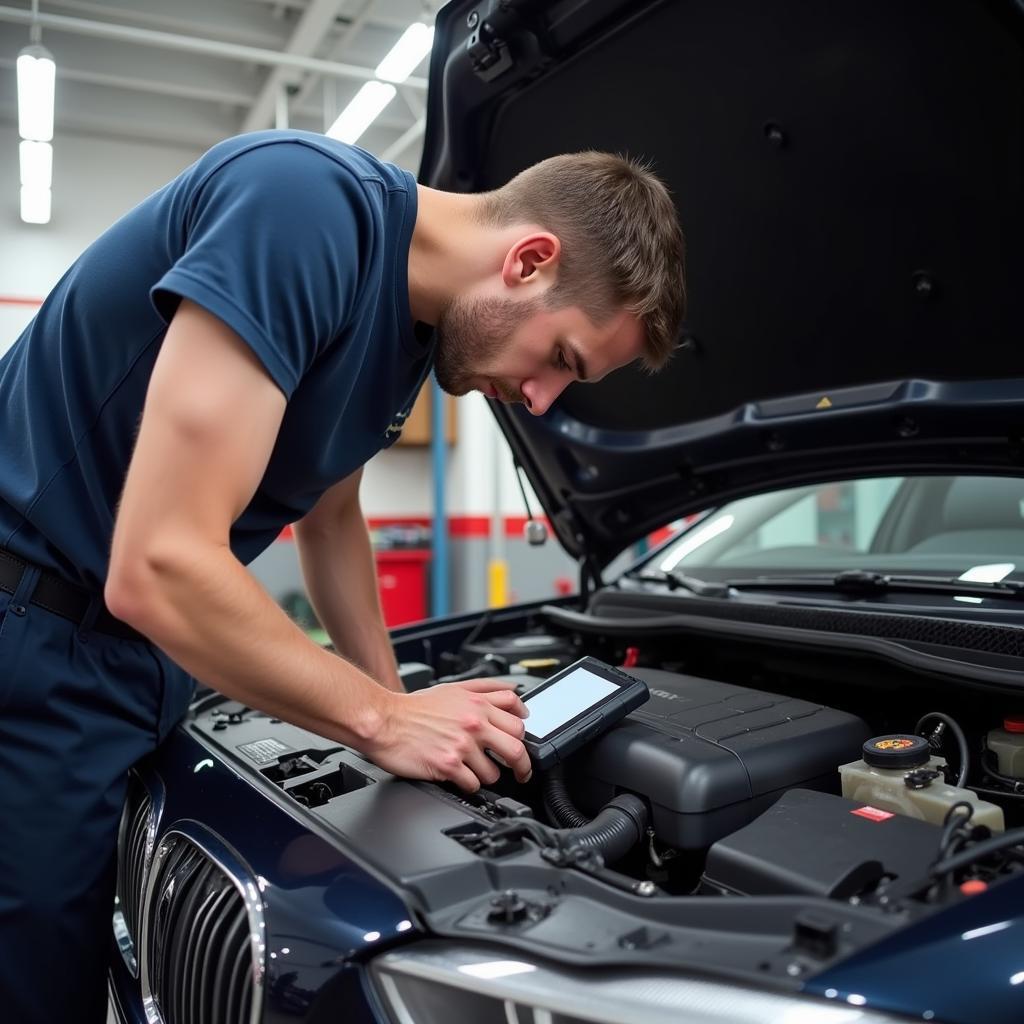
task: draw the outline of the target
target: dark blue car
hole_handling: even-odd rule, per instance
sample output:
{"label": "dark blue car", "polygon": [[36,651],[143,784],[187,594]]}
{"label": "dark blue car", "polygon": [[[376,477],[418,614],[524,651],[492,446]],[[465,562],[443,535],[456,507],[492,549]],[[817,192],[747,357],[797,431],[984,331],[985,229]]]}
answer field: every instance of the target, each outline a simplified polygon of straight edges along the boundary
{"label": "dark blue car", "polygon": [[[1012,0],[868,0],[842,5],[795,0],[455,0],[438,17],[421,179],[442,189],[484,191],[550,154],[591,148],[643,155],[672,186],[688,237],[691,316],[670,369],[652,379],[627,369],[596,385],[570,388],[544,418],[496,404],[493,410],[561,545],[579,562],[579,594],[556,602],[435,620],[393,634],[409,687],[488,674],[513,676],[523,694],[584,655],[623,667],[650,688],[646,704],[523,787],[508,778],[477,794],[394,778],[347,748],[207,692],[165,745],[134,773],[121,832],[109,986],[117,1015],[133,1024],[338,1024],[570,1024],[594,1022],[1019,1024],[1024,1015],[1024,5]],[[640,556],[645,537],[671,523],[674,537]]]}

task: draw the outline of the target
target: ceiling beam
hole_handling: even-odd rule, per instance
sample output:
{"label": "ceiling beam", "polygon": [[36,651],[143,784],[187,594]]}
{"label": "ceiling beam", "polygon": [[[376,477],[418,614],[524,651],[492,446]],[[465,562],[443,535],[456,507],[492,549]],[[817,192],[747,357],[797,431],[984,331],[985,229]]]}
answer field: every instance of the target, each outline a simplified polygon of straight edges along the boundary
{"label": "ceiling beam", "polygon": [[[159,122],[141,123],[128,123],[122,118],[92,115],[85,117],[56,117],[55,128],[60,137],[67,135],[90,139],[111,139],[134,143],[164,145],[192,150],[199,154],[223,139],[224,135],[218,135],[208,130],[165,126]],[[0,108],[0,124],[17,124],[17,110]]]}
{"label": "ceiling beam", "polygon": [[277,7],[293,9],[302,12],[309,6],[309,0],[244,0],[252,6]]}
{"label": "ceiling beam", "polygon": [[[135,93],[141,92],[169,97],[205,101],[235,107],[246,107],[253,101],[250,94],[163,80],[164,81],[71,68],[62,63],[57,66],[56,79],[126,90]],[[14,69],[17,63],[14,59],[0,58],[0,69]]]}
{"label": "ceiling beam", "polygon": [[406,106],[414,118],[418,119],[424,116],[426,109],[426,105],[421,94],[405,90],[403,85],[398,85],[398,92]]}
{"label": "ceiling beam", "polygon": [[[314,0],[302,15],[285,49],[287,53],[311,56],[320,44],[345,0]],[[242,133],[269,127],[275,121],[275,107],[286,87],[299,85],[299,73],[295,69],[276,67],[271,71],[247,114],[241,127]]]}
{"label": "ceiling beam", "polygon": [[[356,36],[365,27],[379,27],[381,23],[378,8],[378,0],[365,0],[330,51],[330,58],[339,58],[343,56],[347,48],[353,45]],[[426,107],[423,91],[417,89],[409,90],[405,88],[406,83],[402,83],[396,88],[414,119],[418,119],[424,114]],[[300,103],[307,99],[319,83],[319,75],[312,74],[307,76],[295,98],[296,103]],[[437,0],[424,0],[424,14],[436,15]],[[391,18],[402,32],[408,27],[409,22]],[[338,110],[326,111],[325,126],[338,112]],[[325,109],[328,104],[325,97]]]}
{"label": "ceiling beam", "polygon": [[[193,85],[70,68],[65,65],[59,65],[56,73],[59,80],[122,90],[135,95],[142,94],[206,102],[222,107],[247,109],[252,101],[251,95],[204,86]],[[388,131],[403,132],[409,127],[407,119],[390,117],[385,114],[374,121],[375,126]],[[322,117],[322,111],[315,105],[291,106],[292,113],[296,116],[316,122]],[[0,58],[0,70],[14,70],[17,62],[9,58]],[[138,119],[132,119],[132,123],[145,124],[151,119],[140,113]],[[77,115],[64,113],[68,123],[80,123]],[[199,137],[217,139],[207,134]],[[234,129],[229,129],[227,134],[234,134]]]}
{"label": "ceiling beam", "polygon": [[[157,119],[144,122],[128,121],[118,117],[107,117],[101,114],[89,114],[70,117],[57,116],[55,126],[59,137],[74,136],[91,140],[100,139],[112,139],[133,143],[162,145],[194,150],[197,156],[224,139],[226,135],[211,129],[166,124]],[[17,111],[15,107],[0,105],[0,127],[6,128],[17,125]],[[377,149],[386,148],[388,127],[376,121],[372,127],[376,134],[373,141]]]}
{"label": "ceiling beam", "polygon": [[422,117],[380,154],[381,160],[393,162],[423,137],[426,125],[426,117]]}
{"label": "ceiling beam", "polygon": [[197,24],[195,19],[142,10],[136,6],[128,8],[84,0],[46,0],[46,6],[52,14],[54,10],[87,15],[103,19],[177,32],[246,45],[261,46],[274,49],[281,44],[281,34],[233,24],[217,23]]}
{"label": "ceiling beam", "polygon": [[[282,8],[301,12],[307,9],[312,0],[244,0],[251,5],[272,8]],[[403,30],[409,25],[409,19],[377,12],[371,17],[369,24],[376,27]],[[338,20],[343,24],[348,15],[343,15]],[[440,5],[435,1],[431,6],[435,8]]]}
{"label": "ceiling beam", "polygon": [[[36,19],[41,27],[75,34],[114,39],[123,42],[273,66],[297,68],[338,77],[366,81],[374,78],[373,69],[359,66],[259,48],[83,19],[40,13]],[[4,6],[0,6],[0,20],[29,26],[34,19],[31,11]],[[426,91],[427,81],[421,78],[409,78],[403,83],[405,87]]]}
{"label": "ceiling beam", "polygon": [[[334,45],[328,57],[333,58],[340,56],[345,47],[351,44],[366,23],[378,0],[365,0],[362,6],[343,31],[341,36]],[[295,97],[295,103],[301,103],[307,99],[320,80],[320,76],[313,74],[307,76]],[[339,112],[335,110],[326,113],[331,118]]]}

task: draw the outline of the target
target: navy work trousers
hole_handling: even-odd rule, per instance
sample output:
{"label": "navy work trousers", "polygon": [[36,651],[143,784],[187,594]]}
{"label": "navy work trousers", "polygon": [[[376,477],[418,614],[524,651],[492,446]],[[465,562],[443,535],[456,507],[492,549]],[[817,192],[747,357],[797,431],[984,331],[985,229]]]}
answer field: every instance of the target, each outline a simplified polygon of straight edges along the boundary
{"label": "navy work trousers", "polygon": [[111,948],[116,839],[129,767],[153,749],[185,711],[191,692],[191,679],[148,643],[115,638],[89,629],[89,614],[80,626],[26,601],[38,575],[35,569],[26,570],[15,595],[0,593],[0,1019],[21,1024],[103,1024],[106,1018],[106,964]]}

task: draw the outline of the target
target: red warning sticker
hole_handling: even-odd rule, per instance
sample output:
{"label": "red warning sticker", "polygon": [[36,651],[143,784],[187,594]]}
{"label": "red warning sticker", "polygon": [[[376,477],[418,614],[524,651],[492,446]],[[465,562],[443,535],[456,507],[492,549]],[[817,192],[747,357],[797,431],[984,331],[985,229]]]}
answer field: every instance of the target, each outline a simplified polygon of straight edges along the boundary
{"label": "red warning sticker", "polygon": [[867,805],[851,811],[850,813],[856,815],[866,818],[873,821],[880,822],[888,819],[894,817],[893,813]]}

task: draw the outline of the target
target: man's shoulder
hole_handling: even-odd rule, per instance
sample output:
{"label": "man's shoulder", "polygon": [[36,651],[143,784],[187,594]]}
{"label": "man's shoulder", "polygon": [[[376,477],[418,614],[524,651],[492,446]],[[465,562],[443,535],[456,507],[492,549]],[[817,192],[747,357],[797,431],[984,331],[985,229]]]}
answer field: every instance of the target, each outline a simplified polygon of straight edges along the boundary
{"label": "man's shoulder", "polygon": [[[360,148],[314,132],[276,129],[248,133],[230,138],[212,147],[199,161],[206,173],[227,169],[231,164],[238,164],[241,171],[244,164],[250,164],[262,157],[268,165],[308,165],[311,170],[320,165],[323,170],[340,169],[371,193],[381,189],[388,191],[409,191],[415,182],[410,174]],[[241,157],[251,158],[240,162]]]}

